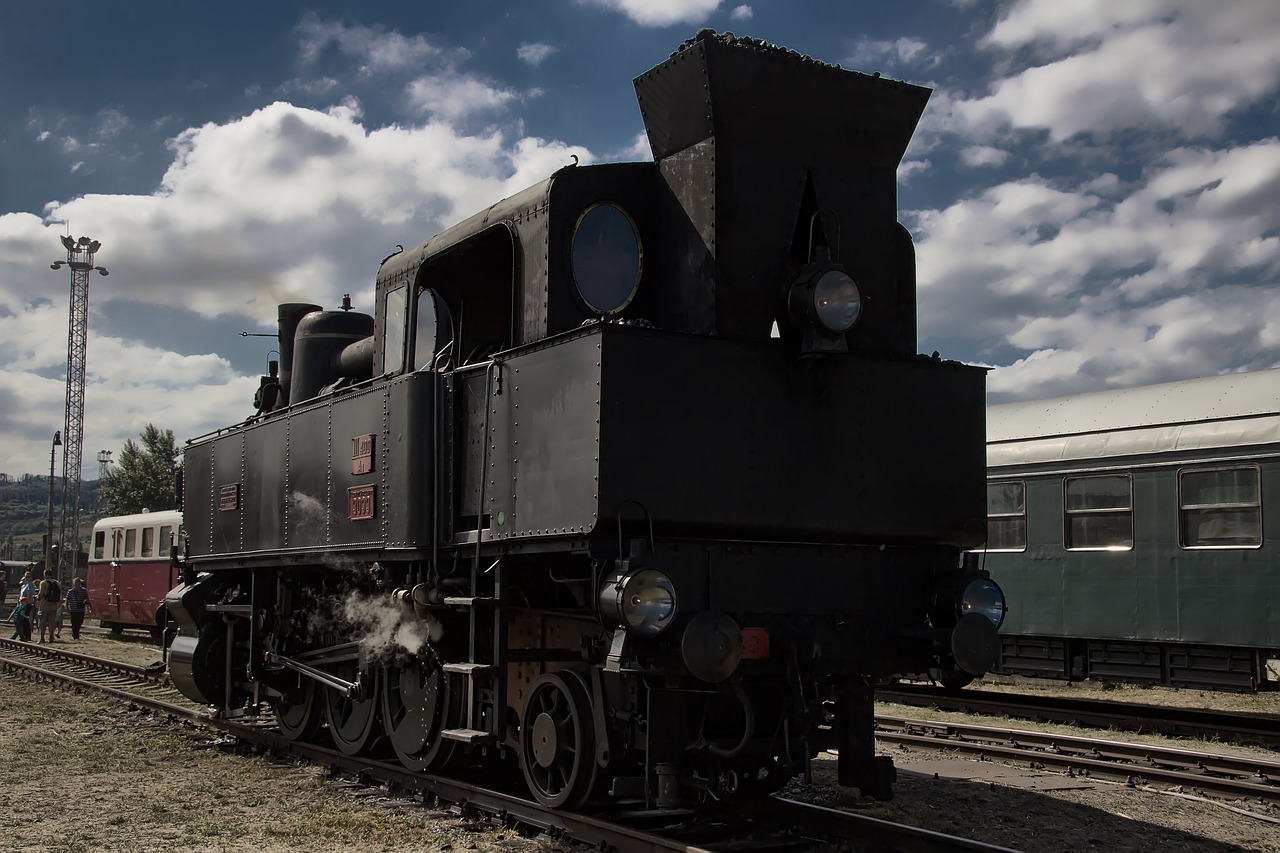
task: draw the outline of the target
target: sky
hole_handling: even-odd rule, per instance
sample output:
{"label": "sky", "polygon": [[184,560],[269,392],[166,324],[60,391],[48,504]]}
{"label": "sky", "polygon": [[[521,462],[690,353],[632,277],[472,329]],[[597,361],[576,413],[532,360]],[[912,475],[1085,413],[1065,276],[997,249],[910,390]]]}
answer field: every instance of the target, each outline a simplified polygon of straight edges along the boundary
{"label": "sky", "polygon": [[4,4],[0,21],[0,473],[47,472],[51,440],[65,414],[70,273],[48,267],[66,256],[59,235],[100,240],[96,262],[111,273],[90,278],[84,437],[84,478],[98,477],[97,452],[118,450],[151,422],[185,440],[246,417],[274,340],[240,333],[273,333],[278,302],[305,301],[336,309],[344,293],[370,312],[377,264],[399,244],[412,245],[569,164],[651,159],[631,82],[703,27],[764,39],[824,61],[933,88],[932,98],[899,171],[899,217],[915,237],[918,258],[920,351],[987,366],[991,403],[1280,366],[1280,4],[1274,0],[909,0],[897,3],[801,0],[590,0],[330,2],[94,3],[66,0],[56,5]]}

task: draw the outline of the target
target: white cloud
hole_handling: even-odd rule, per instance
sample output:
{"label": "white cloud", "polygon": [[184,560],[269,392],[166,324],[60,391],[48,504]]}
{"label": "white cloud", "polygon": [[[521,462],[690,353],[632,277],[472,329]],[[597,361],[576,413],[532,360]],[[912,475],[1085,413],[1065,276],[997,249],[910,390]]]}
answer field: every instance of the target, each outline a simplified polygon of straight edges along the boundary
{"label": "white cloud", "polygon": [[471,114],[492,111],[501,108],[518,97],[513,89],[498,86],[476,77],[449,71],[420,77],[410,82],[406,88],[406,94],[410,107],[415,113],[434,115],[449,120],[457,120]]}
{"label": "white cloud", "polygon": [[556,46],[543,43],[523,43],[517,47],[517,56],[519,60],[533,66],[537,66],[559,50]]}
{"label": "white cloud", "polygon": [[465,57],[466,51],[447,51],[433,44],[422,35],[407,37],[395,31],[387,32],[382,29],[322,20],[313,13],[308,13],[297,28],[300,56],[304,62],[314,62],[331,43],[340,51],[360,63],[361,71],[366,74],[417,70],[430,60],[439,60],[450,56]]}
{"label": "white cloud", "polygon": [[730,13],[731,20],[740,21],[750,20],[753,16],[753,10],[751,6],[747,5],[738,5]]}
{"label": "white cloud", "polygon": [[663,27],[681,23],[697,25],[705,21],[720,5],[720,0],[578,0],[583,4],[601,7],[619,12],[637,24],[649,27]]}
{"label": "white cloud", "polygon": [[1274,138],[1223,150],[1189,148],[1173,151],[1148,168],[1139,183],[1125,186],[1112,174],[1094,175],[1074,186],[1035,176],[1002,184],[938,210],[909,213],[917,239],[923,337],[963,338],[990,349],[1028,353],[991,374],[992,392],[1036,397],[1105,385],[1122,386],[1280,362],[1280,336],[1275,318],[1280,316],[1280,209],[1272,201],[1280,191],[1280,141]]}
{"label": "white cloud", "polygon": [[1239,0],[1229,3],[1204,3],[1197,0],[1137,0],[1121,3],[1098,0],[1064,4],[1056,0],[1021,0],[998,21],[983,44],[1010,53],[1030,50],[1037,63],[994,82],[986,95],[957,103],[957,116],[974,128],[989,130],[1003,125],[1048,130],[1051,139],[1061,142],[1078,134],[1109,135],[1129,128],[1164,127],[1202,136],[1220,135],[1227,116],[1269,95],[1280,81],[1280,19],[1274,0]]}
{"label": "white cloud", "polygon": [[912,65],[927,54],[928,46],[923,40],[911,37],[902,37],[895,40],[874,40],[863,37],[857,41],[851,54],[843,61],[845,65],[873,70],[880,65]]}
{"label": "white cloud", "polygon": [[975,167],[1001,166],[1009,157],[1009,152],[1005,150],[991,146],[965,146],[960,153],[961,160],[966,166]]}
{"label": "white cloud", "polygon": [[[0,420],[9,439],[0,454],[0,471],[17,474],[37,470],[53,429],[60,428],[66,364],[67,276],[47,269],[60,254],[57,219],[104,243],[98,259],[112,274],[91,284],[85,460],[92,460],[97,449],[116,449],[150,421],[185,438],[247,416],[257,379],[240,377],[221,354],[247,345],[234,335],[248,316],[264,331],[273,329],[277,302],[307,301],[333,307],[349,291],[360,310],[370,310],[376,264],[397,243],[411,246],[446,226],[544,178],[578,155],[585,164],[595,158],[589,150],[553,140],[513,137],[497,131],[469,135],[436,118],[417,125],[362,126],[358,101],[350,98],[321,112],[279,102],[230,121],[189,128],[171,139],[173,158],[156,192],[143,195],[91,195],[48,205],[45,218],[19,213],[0,216]],[[101,311],[114,299],[212,318],[232,317],[225,351],[178,353],[103,333]]]}

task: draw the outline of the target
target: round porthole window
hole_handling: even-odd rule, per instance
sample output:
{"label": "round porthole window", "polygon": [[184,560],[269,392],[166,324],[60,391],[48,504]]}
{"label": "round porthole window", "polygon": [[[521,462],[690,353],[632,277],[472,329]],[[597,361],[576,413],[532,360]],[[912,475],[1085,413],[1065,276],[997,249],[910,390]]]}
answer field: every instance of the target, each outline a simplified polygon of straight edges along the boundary
{"label": "round porthole window", "polygon": [[579,294],[589,309],[600,314],[613,314],[625,308],[636,294],[642,272],[642,249],[635,226],[629,215],[615,204],[605,202],[592,205],[579,218],[573,236],[571,250],[572,275]]}

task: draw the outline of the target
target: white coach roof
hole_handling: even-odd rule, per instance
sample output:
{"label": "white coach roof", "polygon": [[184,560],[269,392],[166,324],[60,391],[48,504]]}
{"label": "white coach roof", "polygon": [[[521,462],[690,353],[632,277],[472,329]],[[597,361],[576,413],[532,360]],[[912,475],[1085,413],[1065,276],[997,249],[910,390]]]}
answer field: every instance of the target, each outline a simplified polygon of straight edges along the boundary
{"label": "white coach roof", "polygon": [[987,408],[988,468],[1070,460],[1093,459],[1182,450],[1197,450],[1280,443],[1280,368],[1263,371],[1229,374],[1121,390],[1093,392],[1074,396],[996,405]]}

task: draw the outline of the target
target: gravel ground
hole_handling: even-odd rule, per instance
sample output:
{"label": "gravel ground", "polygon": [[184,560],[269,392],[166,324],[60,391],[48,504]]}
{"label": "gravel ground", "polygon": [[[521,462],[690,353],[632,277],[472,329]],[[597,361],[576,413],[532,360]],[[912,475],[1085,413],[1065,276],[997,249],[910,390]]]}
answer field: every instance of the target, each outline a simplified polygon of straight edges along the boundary
{"label": "gravel ground", "polygon": [[[201,729],[179,728],[115,702],[0,677],[0,815],[0,846],[78,851],[324,851],[557,849],[551,842],[478,826],[453,816],[329,778],[318,768],[233,755],[211,746],[217,738]],[[895,800],[885,803],[863,800],[834,785],[834,760],[816,760],[813,786],[794,785],[789,792],[807,800],[1029,851],[1280,851],[1280,809],[1247,803],[1212,803],[1197,798],[939,756],[893,750],[899,774]],[[1254,713],[1280,713],[1280,697],[1147,689],[1075,688],[1065,691],[1078,696],[1096,692],[1131,701],[1211,707]],[[159,659],[158,649],[144,642],[90,633],[77,643],[65,631],[63,648],[144,665]],[[885,713],[941,719],[947,714],[886,706]],[[37,758],[51,739],[57,745],[48,764]],[[1016,723],[1020,727],[1081,732],[1073,728]]]}

